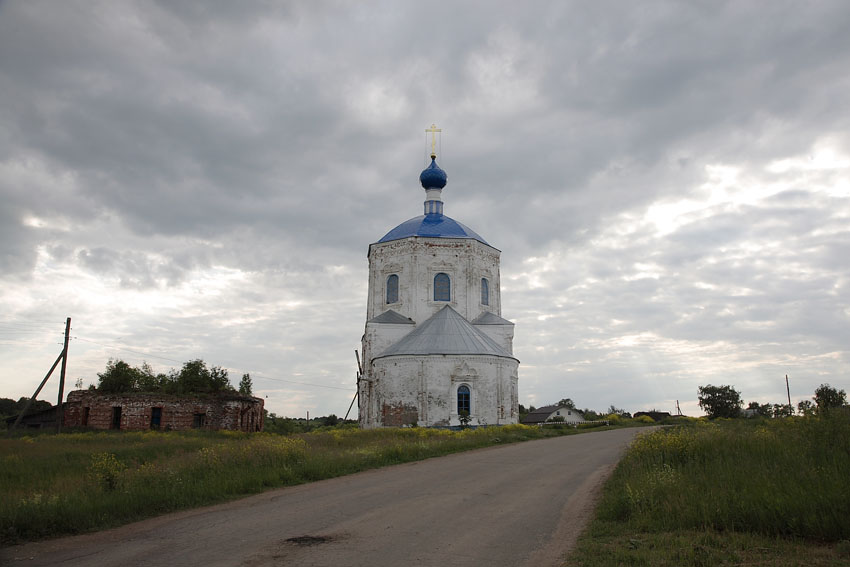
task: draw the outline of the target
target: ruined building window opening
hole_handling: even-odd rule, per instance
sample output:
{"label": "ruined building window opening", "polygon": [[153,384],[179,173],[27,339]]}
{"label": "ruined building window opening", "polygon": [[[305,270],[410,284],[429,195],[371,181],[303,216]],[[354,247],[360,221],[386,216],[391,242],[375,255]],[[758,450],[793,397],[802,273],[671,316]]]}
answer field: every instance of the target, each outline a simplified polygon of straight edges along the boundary
{"label": "ruined building window opening", "polygon": [[205,426],[206,418],[206,413],[195,413],[193,416],[193,428],[202,428]]}
{"label": "ruined building window opening", "polygon": [[111,429],[121,429],[121,417],[122,409],[120,405],[116,407],[112,407],[112,412]]}
{"label": "ruined building window opening", "polygon": [[471,414],[470,391],[469,387],[465,385],[461,385],[457,391],[457,412],[459,416],[465,411],[467,416]]}
{"label": "ruined building window opening", "polygon": [[485,278],[481,278],[481,305],[489,305],[489,281]]}
{"label": "ruined building window opening", "polygon": [[83,409],[83,413],[81,421],[81,426],[85,427],[88,426],[89,416],[90,418],[90,407],[84,407]]}
{"label": "ruined building window opening", "polygon": [[389,304],[397,303],[399,300],[399,279],[396,274],[392,274],[387,278],[386,287],[386,303]]}
{"label": "ruined building window opening", "polygon": [[448,275],[444,273],[438,273],[434,278],[434,301],[451,301],[451,288],[450,279]]}
{"label": "ruined building window opening", "polygon": [[159,429],[161,424],[162,411],[162,407],[151,407],[151,418],[150,425],[151,429]]}

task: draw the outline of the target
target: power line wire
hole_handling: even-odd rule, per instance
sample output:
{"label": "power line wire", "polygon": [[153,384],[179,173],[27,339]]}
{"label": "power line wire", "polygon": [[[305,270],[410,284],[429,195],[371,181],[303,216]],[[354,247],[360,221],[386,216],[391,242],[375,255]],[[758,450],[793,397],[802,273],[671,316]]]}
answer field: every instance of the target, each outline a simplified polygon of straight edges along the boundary
{"label": "power line wire", "polygon": [[[313,383],[308,383],[296,381],[288,380],[280,378],[275,378],[264,376],[260,374],[256,375],[261,379],[302,385],[313,387],[319,387],[323,388],[341,390],[349,392],[352,390],[350,388],[346,388],[321,384]],[[252,373],[252,379],[254,376]]]}
{"label": "power line wire", "polygon": [[82,341],[112,349],[124,351],[147,357],[160,359],[181,364],[186,361],[182,361],[135,350],[102,343],[80,337],[74,336],[73,339]]}
{"label": "power line wire", "polygon": [[[25,345],[32,346],[51,346],[55,343],[51,342],[40,342],[24,341],[20,341],[12,339],[8,339],[0,338],[0,345],[13,346]],[[61,344],[60,342],[55,344]]]}
{"label": "power line wire", "polygon": [[[112,349],[124,351],[147,357],[160,359],[181,364],[186,363],[184,361],[173,359],[122,347],[118,347],[75,336],[73,339],[79,340]],[[346,388],[315,383],[309,383],[284,379],[280,378],[271,377],[258,373],[256,373],[251,375],[260,379],[301,385],[315,387],[340,390],[350,392],[351,388]]]}
{"label": "power line wire", "polygon": [[55,326],[51,325],[48,325],[48,323],[40,324],[35,324],[22,322],[4,321],[0,321],[0,326],[22,329],[21,328],[36,330],[42,330],[46,331],[55,330]]}

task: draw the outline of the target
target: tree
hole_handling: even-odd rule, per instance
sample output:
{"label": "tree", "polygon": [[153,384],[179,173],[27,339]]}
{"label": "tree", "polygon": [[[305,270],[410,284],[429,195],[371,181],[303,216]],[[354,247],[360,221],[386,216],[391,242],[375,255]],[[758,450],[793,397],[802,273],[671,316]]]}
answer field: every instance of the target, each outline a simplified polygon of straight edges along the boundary
{"label": "tree", "polygon": [[816,406],[812,401],[808,400],[803,400],[798,403],[797,407],[799,415],[809,416],[814,415]]}
{"label": "tree", "polygon": [[[179,371],[172,369],[169,374],[155,373],[149,364],[144,362],[140,368],[136,368],[121,360],[109,359],[105,372],[98,374],[99,382],[96,388],[92,386],[89,388],[106,393],[143,392],[157,392],[171,394],[215,393],[223,391],[235,391],[228,380],[228,370],[215,366],[208,368],[205,362],[199,359],[186,362]],[[247,387],[251,387],[250,377],[246,374],[243,378],[243,382],[247,379]]]}
{"label": "tree", "polygon": [[772,410],[772,414],[774,418],[788,417],[793,415],[794,411],[792,406],[788,404],[774,404]]}
{"label": "tree", "polygon": [[706,413],[710,419],[721,417],[733,418],[738,416],[743,403],[739,392],[734,389],[731,385],[715,386],[709,385],[698,387],[699,397],[699,405]]}
{"label": "tree", "polygon": [[583,410],[579,410],[586,420],[590,421],[594,421],[599,419],[603,416],[597,412],[588,408],[584,408]]}
{"label": "tree", "polygon": [[248,396],[252,396],[252,380],[249,373],[245,373],[240,381],[238,389],[240,394]]}
{"label": "tree", "polygon": [[162,373],[156,374],[147,362],[143,362],[142,367],[137,369],[137,387],[140,392],[157,392],[162,390],[165,386],[168,380],[166,375]]}
{"label": "tree", "polygon": [[572,399],[568,398],[565,398],[560,400],[557,404],[560,407],[565,407],[569,409],[575,409],[575,404]]}
{"label": "tree", "polygon": [[193,393],[216,392],[233,389],[229,382],[227,370],[216,366],[208,368],[203,360],[199,359],[184,363],[183,368],[178,372],[172,372],[171,380],[176,384],[177,393]]}
{"label": "tree", "polygon": [[139,375],[138,370],[122,360],[114,360],[110,359],[107,364],[106,369],[103,373],[98,373],[99,381],[97,389],[102,392],[109,393],[119,393],[136,391],[138,387]]}
{"label": "tree", "polygon": [[296,420],[286,417],[279,417],[274,413],[269,413],[264,409],[265,418],[264,421],[264,431],[274,433],[285,435],[291,434],[297,432],[299,428]]}
{"label": "tree", "polygon": [[623,409],[618,408],[612,404],[608,408],[606,415],[610,415],[612,414],[620,416],[626,418],[631,418],[631,414]]}
{"label": "tree", "polygon": [[328,426],[335,426],[339,424],[342,420],[334,414],[331,414],[323,418],[323,425]]}
{"label": "tree", "polygon": [[844,390],[839,390],[827,384],[821,384],[815,391],[814,401],[817,406],[818,413],[826,413],[832,408],[840,407],[846,404],[846,394]]}
{"label": "tree", "polygon": [[749,403],[747,409],[751,410],[755,410],[758,415],[764,417],[772,417],[774,412],[772,407],[770,403],[760,404],[754,401]]}
{"label": "tree", "polygon": [[[0,417],[8,417],[15,416],[21,413],[29,400],[27,397],[20,397],[18,401],[8,398],[0,398]],[[29,409],[29,414],[48,409],[53,407],[51,403],[43,400],[34,400]]]}

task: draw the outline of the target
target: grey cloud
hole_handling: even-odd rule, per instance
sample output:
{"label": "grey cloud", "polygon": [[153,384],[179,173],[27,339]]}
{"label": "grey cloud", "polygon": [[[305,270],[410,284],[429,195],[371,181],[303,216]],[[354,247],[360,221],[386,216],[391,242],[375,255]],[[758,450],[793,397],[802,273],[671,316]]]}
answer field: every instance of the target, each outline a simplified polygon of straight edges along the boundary
{"label": "grey cloud", "polygon": [[[1,304],[5,311],[35,317],[73,308],[82,336],[180,360],[197,356],[270,378],[261,385],[274,397],[291,391],[281,380],[295,372],[334,385],[351,383],[353,350],[363,330],[367,247],[398,223],[421,213],[422,191],[416,180],[425,160],[424,127],[434,121],[444,128],[440,161],[449,173],[445,209],[503,251],[504,315],[517,319],[516,345],[523,362],[521,393],[543,403],[569,396],[590,407],[637,407],[695,395],[696,385],[723,372],[699,369],[701,350],[728,343],[731,353],[712,353],[742,378],[745,397],[773,394],[767,375],[790,368],[837,381],[847,370],[847,228],[846,168],[803,173],[766,168],[778,160],[806,155],[826,139],[842,157],[850,154],[846,74],[850,12],[841,1],[810,5],[570,3],[547,5],[373,2],[364,4],[184,2],[86,4],[26,2],[0,4],[0,169],[0,230]],[[740,183],[794,185],[773,196],[741,204],[724,203],[677,220],[684,224],[662,237],[640,220],[652,204],[706,199],[707,165],[740,167]],[[84,294],[46,298],[51,279],[45,273],[81,272],[118,298],[168,292],[171,299],[140,318],[132,304],[121,305],[100,328],[91,323],[103,315]],[[349,394],[307,388],[305,403],[339,414]],[[225,290],[206,289],[212,273],[237,275]],[[639,264],[652,264],[657,276],[635,280]],[[526,259],[551,257],[554,265],[541,272]],[[619,339],[642,334],[660,342],[627,344]]]}

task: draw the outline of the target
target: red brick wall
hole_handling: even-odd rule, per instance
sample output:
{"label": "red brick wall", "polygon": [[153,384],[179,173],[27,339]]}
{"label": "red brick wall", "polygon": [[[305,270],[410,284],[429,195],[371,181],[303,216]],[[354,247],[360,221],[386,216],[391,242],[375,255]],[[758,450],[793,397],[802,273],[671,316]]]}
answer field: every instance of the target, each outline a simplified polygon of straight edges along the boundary
{"label": "red brick wall", "polygon": [[390,404],[384,403],[381,408],[382,414],[382,425],[387,426],[399,426],[416,424],[418,419],[418,408],[412,405],[400,403]]}
{"label": "red brick wall", "polygon": [[[160,430],[183,430],[195,428],[195,414],[204,414],[204,429],[222,429],[244,431],[261,431],[263,427],[263,399],[232,394],[189,397],[151,394],[105,394],[87,390],[69,392],[63,422],[65,427],[88,427],[94,429],[111,429],[114,407],[121,407],[120,429],[133,430],[151,429],[152,408],[161,407]],[[83,423],[85,419],[85,408],[89,408],[87,423]]]}

